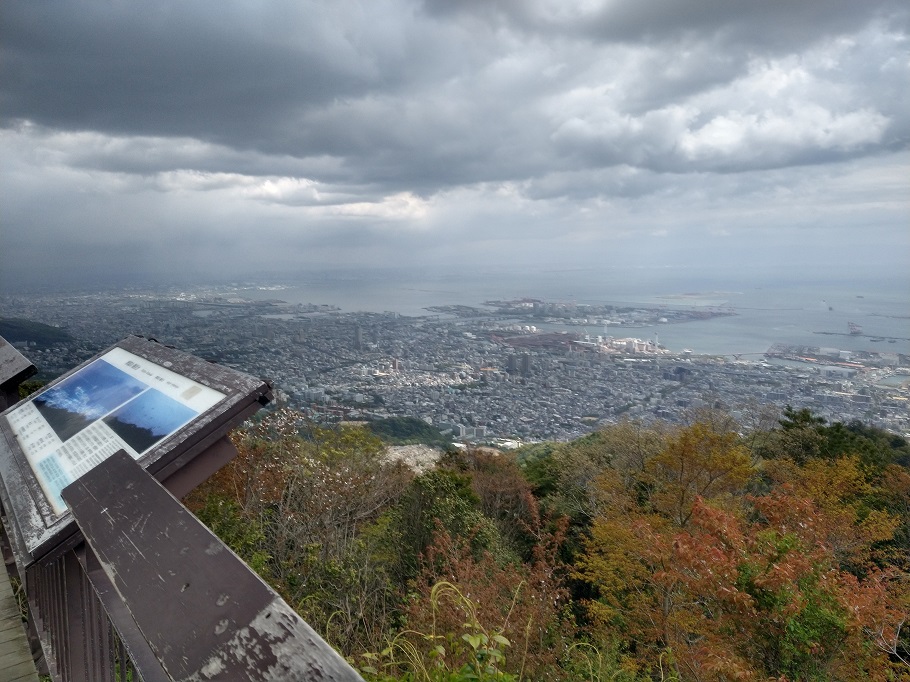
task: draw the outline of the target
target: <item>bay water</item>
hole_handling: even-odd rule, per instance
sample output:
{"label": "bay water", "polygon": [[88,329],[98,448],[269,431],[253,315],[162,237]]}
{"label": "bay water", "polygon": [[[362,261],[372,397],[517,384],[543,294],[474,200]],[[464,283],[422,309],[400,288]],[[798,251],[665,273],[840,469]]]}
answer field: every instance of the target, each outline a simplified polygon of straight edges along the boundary
{"label": "bay water", "polygon": [[[784,344],[910,354],[910,275],[903,273],[883,273],[879,276],[853,280],[840,277],[805,278],[718,271],[703,272],[630,269],[620,270],[579,269],[518,271],[494,270],[479,271],[467,268],[443,272],[385,269],[301,273],[293,278],[237,283],[231,290],[251,299],[277,299],[291,302],[335,305],[343,312],[392,312],[408,316],[427,316],[431,306],[463,305],[483,308],[484,301],[529,298],[550,302],[691,310],[730,309],[734,315],[703,320],[630,328],[611,326],[605,332],[618,337],[659,338],[660,344],[676,352],[687,348],[698,354],[761,355],[773,344]],[[603,326],[564,327],[580,333],[605,334]],[[849,322],[861,327],[863,335],[850,335]]]}

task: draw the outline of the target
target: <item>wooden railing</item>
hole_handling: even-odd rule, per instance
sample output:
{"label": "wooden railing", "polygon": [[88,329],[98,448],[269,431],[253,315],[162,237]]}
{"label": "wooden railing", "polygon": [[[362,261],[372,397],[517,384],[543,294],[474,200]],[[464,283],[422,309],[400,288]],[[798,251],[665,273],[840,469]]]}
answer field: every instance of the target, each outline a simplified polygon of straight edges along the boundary
{"label": "wooden railing", "polygon": [[[60,492],[66,511],[51,510],[35,479],[35,475],[5,417],[0,418],[0,544],[9,573],[25,597],[21,615],[15,611],[7,620],[28,631],[37,669],[55,682],[160,682],[327,680],[362,680],[355,670],[309,627],[292,608],[177,500],[237,455],[225,433],[271,399],[271,385],[132,336],[119,344],[151,368],[168,367],[201,386],[212,385],[225,399],[139,461],[121,449],[81,475]],[[18,384],[35,370],[31,363],[0,338],[0,410],[14,411]],[[7,679],[2,653],[0,649],[0,682]],[[36,679],[35,670],[15,679]]]}
{"label": "wooden railing", "polygon": [[55,682],[91,682],[209,680],[360,680],[358,673],[310,628],[288,605],[176,499],[122,450],[63,490],[65,498],[85,541],[57,558],[35,564],[26,571],[25,581],[29,612],[45,658],[47,671]]}

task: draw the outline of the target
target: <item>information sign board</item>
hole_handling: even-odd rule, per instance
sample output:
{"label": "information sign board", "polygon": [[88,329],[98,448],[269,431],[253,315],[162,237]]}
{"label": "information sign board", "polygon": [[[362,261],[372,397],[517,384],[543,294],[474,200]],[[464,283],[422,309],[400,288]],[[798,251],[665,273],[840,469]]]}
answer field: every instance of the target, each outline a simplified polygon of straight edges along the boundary
{"label": "information sign board", "polygon": [[139,337],[129,337],[49,385],[44,390],[7,410],[0,417],[0,474],[3,502],[17,526],[21,553],[34,560],[77,530],[60,494],[62,489],[122,448],[150,472],[173,472],[270,398],[270,386],[264,381]]}
{"label": "information sign board", "polygon": [[155,445],[225,398],[225,394],[120,348],[114,348],[56,385],[11,411],[6,416],[12,430],[52,508],[59,514],[67,510],[59,491],[121,448],[137,459]]}

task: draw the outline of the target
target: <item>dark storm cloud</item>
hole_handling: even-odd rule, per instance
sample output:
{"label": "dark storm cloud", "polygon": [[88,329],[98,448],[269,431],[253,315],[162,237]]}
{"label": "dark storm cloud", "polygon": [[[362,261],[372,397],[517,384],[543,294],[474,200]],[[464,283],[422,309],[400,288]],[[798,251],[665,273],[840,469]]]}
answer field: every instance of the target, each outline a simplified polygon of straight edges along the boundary
{"label": "dark storm cloud", "polygon": [[[0,101],[6,120],[25,119],[47,127],[155,137],[183,137],[221,145],[243,154],[250,152],[278,156],[276,168],[295,166],[287,160],[330,157],[355,160],[345,172],[357,182],[389,181],[429,183],[466,182],[488,168],[489,140],[475,139],[472,131],[481,116],[492,128],[506,117],[474,102],[466,108],[466,86],[436,93],[426,90],[423,81],[454,76],[471,61],[472,48],[465,42],[452,45],[447,29],[437,27],[431,36],[418,27],[394,6],[367,3],[350,17],[345,9],[293,2],[272,4],[263,10],[226,2],[214,13],[208,3],[154,3],[138,5],[84,2],[5,5],[0,37],[3,83]],[[111,169],[139,169],[156,161],[141,154],[130,162],[118,149],[110,157]],[[255,172],[243,158],[227,165],[230,169]],[[228,159],[198,160],[203,170]]]}
{"label": "dark storm cloud", "polygon": [[[349,178],[356,183],[381,182],[426,193],[447,185],[535,176],[564,161],[568,168],[628,163],[665,170],[700,162],[715,170],[735,169],[740,159],[676,154],[679,134],[710,122],[712,115],[742,104],[727,101],[701,106],[675,129],[663,114],[668,106],[743,78],[754,45],[787,41],[805,46],[883,17],[902,25],[907,13],[896,3],[830,2],[802,3],[654,2],[587,4],[544,2],[501,3],[500,22],[486,20],[492,10],[457,4],[460,22],[446,23],[410,3],[314,4],[291,2],[251,6],[227,1],[214,13],[209,3],[6,3],[0,37],[3,68],[2,107],[6,120],[23,119],[62,129],[201,140],[233,150],[301,160],[323,157],[342,159]],[[558,108],[579,86],[612,90],[610,95],[582,102],[583,115],[559,119]],[[805,162],[805,149],[764,154],[757,166]],[[597,119],[601,109],[634,120],[634,130],[602,124]],[[857,143],[842,145],[815,144],[825,158],[866,148]],[[555,77],[546,77],[543,59],[560,65]],[[527,43],[520,32],[532,25],[541,35]],[[111,168],[129,169],[131,163],[114,154]],[[619,54],[612,43],[634,46],[634,54]],[[728,46],[719,36],[734,36],[745,45]],[[247,173],[248,160],[226,164]],[[554,113],[540,115],[549,101]],[[142,154],[132,164],[148,163]],[[211,168],[204,160],[192,167]]]}
{"label": "dark storm cloud", "polygon": [[[4,68],[3,109],[7,117],[30,119],[49,126],[148,134],[185,135],[216,141],[266,143],[268,128],[296,109],[361,91],[369,76],[361,63],[301,15],[293,3],[261,16],[239,12],[235,3],[223,3],[214,13],[209,3],[6,3],[3,8],[2,49]],[[285,19],[300,31],[289,41],[282,41],[281,28]]]}

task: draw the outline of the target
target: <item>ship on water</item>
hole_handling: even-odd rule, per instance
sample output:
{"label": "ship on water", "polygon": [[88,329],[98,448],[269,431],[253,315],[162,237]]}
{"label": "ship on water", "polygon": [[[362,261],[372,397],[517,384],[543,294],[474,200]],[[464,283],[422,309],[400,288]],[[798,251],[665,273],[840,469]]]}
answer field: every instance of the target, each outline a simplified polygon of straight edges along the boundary
{"label": "ship on water", "polygon": [[858,336],[864,334],[861,326],[856,324],[852,322],[848,322],[849,334],[851,335]]}

